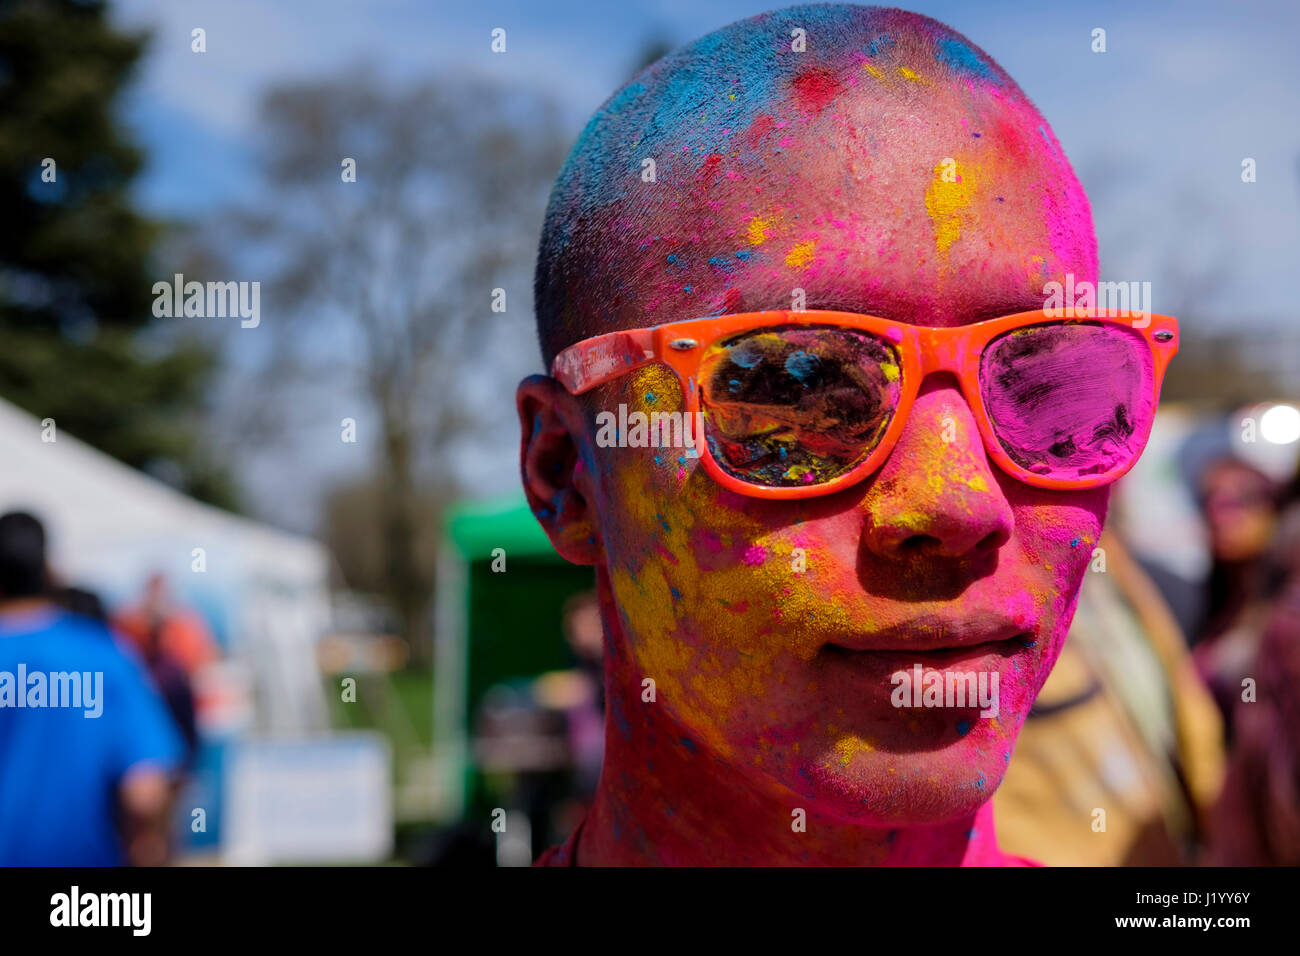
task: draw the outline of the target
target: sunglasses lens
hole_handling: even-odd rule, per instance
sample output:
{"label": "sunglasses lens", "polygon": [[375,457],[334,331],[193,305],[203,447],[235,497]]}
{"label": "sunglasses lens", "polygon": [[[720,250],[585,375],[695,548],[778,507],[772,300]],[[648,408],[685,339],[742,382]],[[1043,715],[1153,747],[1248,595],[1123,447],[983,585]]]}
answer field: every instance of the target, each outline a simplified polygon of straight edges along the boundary
{"label": "sunglasses lens", "polygon": [[1007,333],[989,343],[981,357],[980,384],[983,401],[1000,446],[1015,463],[1035,474],[1066,481],[1109,475],[1131,464],[1141,453],[1154,414],[1152,353],[1141,335],[1131,329],[1111,324],[1072,322],[1030,326]]}
{"label": "sunglasses lens", "polygon": [[700,401],[705,423],[705,435],[713,458],[724,471],[751,484],[772,487],[814,485],[832,481],[867,458],[883,436],[898,405],[901,384],[900,365],[894,347],[879,338],[855,330],[820,326],[786,326],[745,333],[711,346],[701,360]]}

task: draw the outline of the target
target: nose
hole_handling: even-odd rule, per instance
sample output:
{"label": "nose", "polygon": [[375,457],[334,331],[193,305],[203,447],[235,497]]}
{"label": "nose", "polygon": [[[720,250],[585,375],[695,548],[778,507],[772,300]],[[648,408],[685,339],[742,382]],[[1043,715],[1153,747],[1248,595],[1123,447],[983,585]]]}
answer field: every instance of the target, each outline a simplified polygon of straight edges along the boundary
{"label": "nose", "polygon": [[1010,540],[1014,520],[1012,510],[992,470],[972,414],[954,378],[935,375],[922,386],[898,442],[863,499],[865,545],[875,556],[895,560],[918,555],[960,558],[989,554]]}

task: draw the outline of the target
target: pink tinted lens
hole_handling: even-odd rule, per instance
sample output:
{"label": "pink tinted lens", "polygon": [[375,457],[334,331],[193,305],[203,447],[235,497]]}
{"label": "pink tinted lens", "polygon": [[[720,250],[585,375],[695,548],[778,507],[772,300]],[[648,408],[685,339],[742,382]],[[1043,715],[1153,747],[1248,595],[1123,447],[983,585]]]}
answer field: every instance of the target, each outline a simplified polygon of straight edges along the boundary
{"label": "pink tinted lens", "polygon": [[867,458],[878,444],[895,413],[901,393],[901,370],[894,346],[876,337],[850,328],[799,325],[776,327],[740,334],[711,346],[702,358],[699,377],[700,405],[705,421],[705,437],[714,460],[724,471],[750,484],[777,487],[823,484],[843,475]]}
{"label": "pink tinted lens", "polygon": [[1144,338],[1130,327],[1092,322],[1066,322],[1031,326],[1011,331],[990,342],[982,355],[979,375],[982,398],[999,444],[1014,462],[1032,473],[1060,480],[1079,480],[1111,474],[1130,465],[1142,452],[1154,413],[1152,354]]}

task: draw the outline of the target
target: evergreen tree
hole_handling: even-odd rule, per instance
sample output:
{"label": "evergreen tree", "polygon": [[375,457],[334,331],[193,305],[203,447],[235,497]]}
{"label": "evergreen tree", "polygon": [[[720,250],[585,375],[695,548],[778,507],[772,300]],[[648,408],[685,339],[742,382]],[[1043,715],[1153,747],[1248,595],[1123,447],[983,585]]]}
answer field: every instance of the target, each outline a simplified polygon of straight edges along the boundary
{"label": "evergreen tree", "polygon": [[60,430],[86,441],[127,464],[163,475],[189,493],[229,506],[234,495],[222,469],[202,460],[195,429],[201,396],[215,364],[214,352],[197,344],[142,347],[142,332],[153,321],[151,284],[165,277],[152,258],[163,227],[133,208],[129,189],[142,164],[141,152],[123,135],[115,107],[145,46],[146,37],[124,35],[109,25],[103,2],[67,0],[0,0],[0,271],[0,395],[39,418],[53,418]]}

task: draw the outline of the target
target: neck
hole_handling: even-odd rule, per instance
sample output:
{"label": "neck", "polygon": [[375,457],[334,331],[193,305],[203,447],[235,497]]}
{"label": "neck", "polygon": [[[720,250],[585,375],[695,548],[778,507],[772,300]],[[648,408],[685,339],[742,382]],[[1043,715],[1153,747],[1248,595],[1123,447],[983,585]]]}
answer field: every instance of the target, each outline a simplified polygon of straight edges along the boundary
{"label": "neck", "polygon": [[[582,865],[989,865],[1008,861],[996,846],[990,802],[958,819],[938,824],[890,827],[852,823],[820,812],[811,798],[802,797],[765,776],[750,774],[712,754],[665,713],[663,702],[642,702],[641,677],[633,672],[603,569],[597,576],[607,633],[605,754],[599,788],[581,832],[577,853]],[[798,827],[796,809],[804,810],[804,826]]]}
{"label": "neck", "polygon": [[11,615],[22,615],[47,609],[54,606],[48,598],[41,596],[24,598],[6,599],[0,599],[0,614]]}

